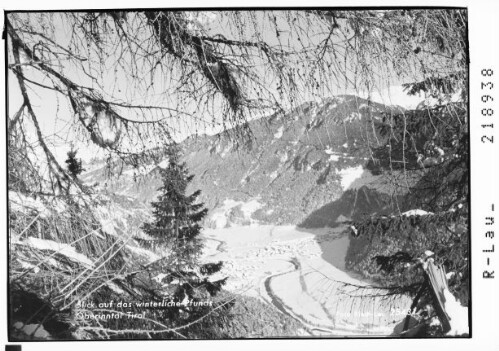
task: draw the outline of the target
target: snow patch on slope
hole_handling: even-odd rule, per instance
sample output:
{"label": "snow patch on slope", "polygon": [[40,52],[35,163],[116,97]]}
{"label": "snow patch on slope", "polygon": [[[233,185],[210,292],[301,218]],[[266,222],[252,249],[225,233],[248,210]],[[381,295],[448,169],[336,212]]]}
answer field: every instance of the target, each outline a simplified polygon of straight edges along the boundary
{"label": "snow patch on slope", "polygon": [[246,218],[249,218],[254,212],[262,207],[262,204],[257,201],[259,200],[255,199],[249,200],[251,201],[241,203],[241,209],[244,214]]}
{"label": "snow patch on slope", "polygon": [[364,171],[363,167],[360,165],[355,167],[351,167],[340,170],[339,174],[341,175],[341,183],[342,187],[345,191],[349,189],[353,182],[361,177]]}
{"label": "snow patch on slope", "polygon": [[330,155],[335,154],[335,153],[329,145],[328,144],[325,150],[325,153]]}
{"label": "snow patch on slope", "polygon": [[223,158],[232,150],[232,144],[231,146],[230,144],[226,146],[220,154],[220,157]]}
{"label": "snow patch on slope", "polygon": [[288,160],[288,155],[289,154],[285,153],[280,157],[280,163],[283,164]]}
{"label": "snow patch on slope", "polygon": [[434,213],[429,212],[419,209],[411,209],[413,210],[409,210],[403,213],[402,212],[402,216],[407,216],[405,217],[414,216],[418,216],[431,215]]}
{"label": "snow patch on slope", "polygon": [[277,131],[274,135],[274,138],[278,139],[282,137],[284,130],[284,126],[280,126]]}
{"label": "snow patch on slope", "polygon": [[48,217],[52,214],[51,212],[40,199],[35,199],[31,197],[27,197],[20,193],[12,191],[9,191],[9,201],[10,209],[13,211],[25,212],[27,209],[32,210],[38,213],[40,217],[44,218]]}
{"label": "snow patch on slope", "polygon": [[86,256],[80,253],[76,252],[75,248],[67,244],[60,243],[50,240],[34,238],[35,237],[30,237],[25,240],[16,242],[19,244],[40,250],[47,250],[56,252],[72,260],[83,264],[89,266],[93,266],[93,262]]}
{"label": "snow patch on slope", "polygon": [[346,123],[347,122],[351,122],[356,120],[360,120],[361,118],[361,114],[357,112],[351,112],[350,115],[345,118]]}
{"label": "snow patch on slope", "polygon": [[343,155],[344,158],[345,154],[344,153],[340,153],[333,151],[331,147],[328,145],[324,152],[329,155],[330,155],[329,160],[331,162],[338,162]]}
{"label": "snow patch on slope", "polygon": [[149,250],[139,247],[130,245],[126,245],[126,248],[132,253],[136,255],[145,260],[146,263],[151,263],[160,259],[160,256]]}
{"label": "snow patch on slope", "polygon": [[169,165],[170,164],[169,159],[166,159],[162,161],[158,164],[158,168],[159,167],[163,169],[166,169]]}
{"label": "snow patch on slope", "polygon": [[469,333],[468,316],[468,307],[463,307],[455,297],[448,289],[444,289],[445,309],[449,316],[450,320],[451,330],[446,334],[449,335],[455,336]]}
{"label": "snow patch on slope", "polygon": [[225,199],[222,206],[214,210],[209,219],[211,223],[213,228],[223,228],[230,227],[232,223],[230,219],[231,213],[234,209],[239,208],[243,215],[242,219],[250,223],[255,223],[251,216],[254,212],[263,207],[263,205],[256,199],[252,199],[246,202],[242,201],[237,201],[230,199]]}

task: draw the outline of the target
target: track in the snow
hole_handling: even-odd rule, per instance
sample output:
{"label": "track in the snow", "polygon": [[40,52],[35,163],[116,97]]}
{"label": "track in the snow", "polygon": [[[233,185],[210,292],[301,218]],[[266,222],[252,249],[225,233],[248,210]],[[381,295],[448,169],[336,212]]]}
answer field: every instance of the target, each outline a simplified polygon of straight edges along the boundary
{"label": "track in the snow", "polygon": [[330,334],[333,331],[326,329],[308,325],[310,324],[303,320],[299,317],[289,312],[287,307],[285,303],[276,295],[273,292],[270,285],[272,279],[277,277],[297,271],[301,269],[301,266],[299,262],[295,257],[290,260],[285,260],[293,265],[293,269],[288,271],[275,274],[269,276],[264,280],[264,284],[265,290],[269,298],[271,303],[282,313],[287,315],[299,322],[310,334],[315,335],[317,332],[321,334],[326,333]]}

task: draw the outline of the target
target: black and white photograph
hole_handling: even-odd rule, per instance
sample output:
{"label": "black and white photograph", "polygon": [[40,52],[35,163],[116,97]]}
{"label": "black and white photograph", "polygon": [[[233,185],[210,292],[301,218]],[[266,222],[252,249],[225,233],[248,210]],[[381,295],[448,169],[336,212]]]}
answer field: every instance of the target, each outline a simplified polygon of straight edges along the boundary
{"label": "black and white photograph", "polygon": [[[470,192],[470,49],[467,7],[147,8],[71,9],[69,3],[58,10],[9,10],[4,12],[6,112],[7,244],[7,330],[9,342],[48,341],[142,340],[144,344],[156,340],[423,338],[468,339],[472,337],[471,257]],[[482,82],[479,122],[492,130],[495,77],[499,72],[487,66],[473,74]],[[496,258],[493,246],[474,262],[485,267]],[[479,273],[481,280],[495,280],[493,269]],[[482,145],[495,142],[484,126]]]}

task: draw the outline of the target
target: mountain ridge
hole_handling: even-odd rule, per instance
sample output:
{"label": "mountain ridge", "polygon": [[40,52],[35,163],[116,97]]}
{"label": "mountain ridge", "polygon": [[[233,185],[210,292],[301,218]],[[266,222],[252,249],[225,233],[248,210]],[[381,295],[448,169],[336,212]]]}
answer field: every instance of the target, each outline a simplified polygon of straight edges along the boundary
{"label": "mountain ridge", "polygon": [[[375,128],[388,115],[402,111],[401,107],[390,107],[351,95],[340,95],[325,100],[321,103],[307,102],[285,114],[276,114],[247,122],[253,136],[247,144],[237,146],[228,134],[203,135],[186,139],[180,144],[187,167],[195,176],[190,186],[190,190],[201,189],[200,199],[210,211],[205,224],[211,228],[258,223],[273,224],[303,224],[314,225],[307,216],[341,198],[345,192],[368,187],[363,192],[365,196],[381,196],[379,178],[365,169],[366,162],[371,160],[370,146],[379,146],[382,142]],[[106,179],[104,167],[94,167],[81,176],[85,183],[94,185],[98,191],[116,192],[147,203],[154,199],[157,189],[160,185],[159,168],[164,167],[167,160],[158,158],[162,161],[136,168],[124,164],[120,176],[113,179]],[[339,216],[349,219],[355,212],[351,204],[346,204],[347,209],[337,209],[338,214],[331,213],[331,221],[320,220],[321,225],[333,225]],[[378,205],[375,212],[384,210],[384,206]],[[373,199],[372,203],[380,203],[380,199]],[[385,196],[381,203],[388,201]]]}

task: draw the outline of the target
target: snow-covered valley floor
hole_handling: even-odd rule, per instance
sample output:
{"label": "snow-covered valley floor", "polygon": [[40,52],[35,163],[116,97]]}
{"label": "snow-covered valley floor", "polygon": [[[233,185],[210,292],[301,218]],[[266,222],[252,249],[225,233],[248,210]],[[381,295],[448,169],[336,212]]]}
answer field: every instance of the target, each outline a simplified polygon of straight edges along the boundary
{"label": "snow-covered valley floor", "polygon": [[208,262],[224,261],[224,266],[220,274],[229,278],[225,288],[232,292],[259,298],[298,320],[309,334],[319,336],[384,336],[392,334],[395,327],[402,322],[411,303],[410,298],[403,296],[385,296],[386,291],[377,289],[367,288],[368,284],[345,272],[344,263],[349,243],[349,237],[340,235],[342,228],[302,229],[291,226],[258,226],[254,225],[219,229],[206,229],[203,234],[206,246],[203,255],[203,261]]}

